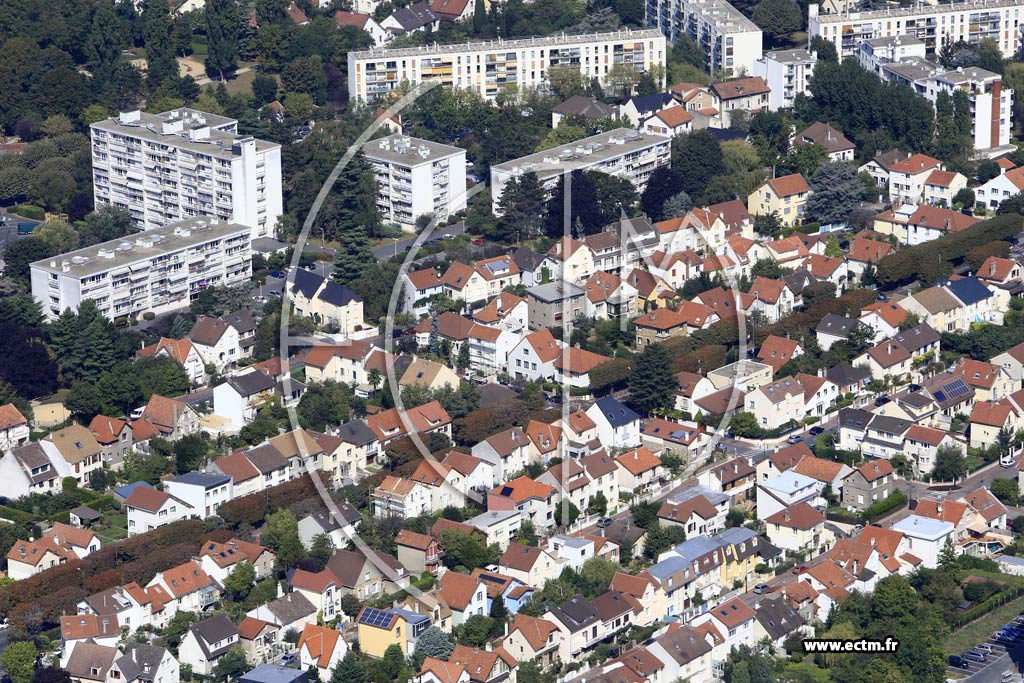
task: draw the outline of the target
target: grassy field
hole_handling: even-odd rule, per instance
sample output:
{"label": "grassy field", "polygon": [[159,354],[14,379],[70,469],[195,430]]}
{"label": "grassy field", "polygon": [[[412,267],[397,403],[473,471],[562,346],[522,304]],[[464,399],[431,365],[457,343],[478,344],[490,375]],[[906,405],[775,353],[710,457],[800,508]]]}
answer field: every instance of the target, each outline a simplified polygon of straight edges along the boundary
{"label": "grassy field", "polygon": [[1024,608],[1024,596],[1006,604],[955,632],[946,640],[945,649],[948,654],[957,654],[978,644],[984,642],[1000,628],[1013,620]]}
{"label": "grassy field", "polygon": [[[257,74],[255,71],[249,71],[238,75],[234,78],[226,82],[225,86],[229,93],[233,95],[239,93],[252,94],[252,83]],[[243,63],[240,67],[245,66]]]}
{"label": "grassy field", "polygon": [[104,546],[108,545],[128,537],[127,527],[127,517],[125,513],[121,512],[108,511],[104,516],[102,521],[111,526],[107,527],[94,527],[94,531],[100,536]]}

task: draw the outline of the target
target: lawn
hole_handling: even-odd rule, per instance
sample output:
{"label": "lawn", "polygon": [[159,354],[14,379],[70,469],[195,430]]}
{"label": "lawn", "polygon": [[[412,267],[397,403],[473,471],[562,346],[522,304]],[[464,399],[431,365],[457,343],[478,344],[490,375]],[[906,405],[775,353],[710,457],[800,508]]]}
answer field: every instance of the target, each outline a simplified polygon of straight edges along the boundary
{"label": "lawn", "polygon": [[795,663],[787,661],[783,670],[778,676],[778,680],[783,681],[798,681],[801,683],[827,683],[831,680],[827,669],[822,669],[806,662]]}
{"label": "lawn", "polygon": [[[253,70],[240,74],[226,82],[225,86],[228,92],[233,95],[241,93],[251,95],[252,91],[252,82],[258,74]],[[240,67],[246,66],[243,64],[239,64]],[[212,85],[216,86],[216,81]]]}
{"label": "lawn", "polygon": [[125,513],[120,512],[109,511],[104,516],[100,524],[94,526],[93,530],[101,537],[104,547],[118,541],[128,537],[127,528],[127,517]]}
{"label": "lawn", "polygon": [[954,633],[946,640],[945,647],[947,654],[956,654],[968,649],[980,643],[986,642],[998,629],[1012,621],[1024,608],[1024,596],[1003,605]]}

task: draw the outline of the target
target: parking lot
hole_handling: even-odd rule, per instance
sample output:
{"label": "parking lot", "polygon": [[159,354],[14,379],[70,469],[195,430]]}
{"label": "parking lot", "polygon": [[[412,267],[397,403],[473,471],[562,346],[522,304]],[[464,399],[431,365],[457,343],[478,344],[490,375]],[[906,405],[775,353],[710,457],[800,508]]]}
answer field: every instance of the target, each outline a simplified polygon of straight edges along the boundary
{"label": "parking lot", "polygon": [[1001,637],[999,633],[993,633],[985,643],[980,643],[973,650],[982,653],[985,657],[985,661],[979,662],[969,658],[961,658],[966,666],[953,666],[954,656],[947,659],[947,670],[950,675],[955,675],[973,683],[1022,683],[1022,678],[1019,672],[1021,663],[1024,658],[1024,627],[1017,622],[1024,622],[1024,615],[1007,626],[1021,628],[1021,633],[1014,639]]}

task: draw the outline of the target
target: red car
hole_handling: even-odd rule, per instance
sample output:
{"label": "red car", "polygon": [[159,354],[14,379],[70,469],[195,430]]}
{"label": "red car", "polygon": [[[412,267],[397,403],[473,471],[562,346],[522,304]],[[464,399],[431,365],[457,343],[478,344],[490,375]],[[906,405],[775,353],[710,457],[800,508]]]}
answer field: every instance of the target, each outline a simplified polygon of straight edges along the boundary
{"label": "red car", "polygon": [[800,564],[793,567],[792,572],[793,574],[797,575],[804,571],[808,568],[806,564]]}
{"label": "red car", "polygon": [[483,246],[484,244],[484,238],[480,237],[473,240],[472,243],[475,246]]}

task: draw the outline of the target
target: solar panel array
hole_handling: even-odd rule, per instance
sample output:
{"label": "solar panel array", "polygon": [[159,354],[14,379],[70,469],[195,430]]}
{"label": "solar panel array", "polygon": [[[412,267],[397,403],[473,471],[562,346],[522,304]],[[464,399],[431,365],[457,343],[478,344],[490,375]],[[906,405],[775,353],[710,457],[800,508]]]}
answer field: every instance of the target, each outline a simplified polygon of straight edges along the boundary
{"label": "solar panel array", "polygon": [[950,397],[957,397],[963,395],[969,392],[969,389],[962,379],[957,379],[947,384],[944,388]]}
{"label": "solar panel array", "polygon": [[394,615],[386,611],[366,606],[358,618],[359,623],[381,628],[387,627],[393,619]]}

